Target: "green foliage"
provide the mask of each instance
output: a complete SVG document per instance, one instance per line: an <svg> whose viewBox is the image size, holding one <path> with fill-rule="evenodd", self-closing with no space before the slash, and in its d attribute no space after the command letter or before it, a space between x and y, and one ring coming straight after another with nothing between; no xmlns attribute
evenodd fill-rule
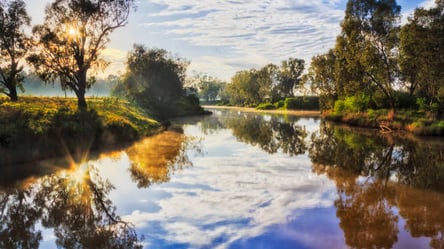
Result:
<svg viewBox="0 0 444 249"><path fill-rule="evenodd" d="M438 1L435 6L427 9L423 8L417 8L412 16L408 19L408 23L402 27L400 35L400 60L401 76L404 81L405 86L411 95L415 94L418 97L426 99L423 102L419 103L422 110L430 110L434 109L434 112L444 112L444 72L442 69L444 66L444 46L441 45L444 43L444 5L442 1Z"/></svg>
<svg viewBox="0 0 444 249"><path fill-rule="evenodd" d="M290 58L282 62L280 67L273 64L269 64L258 70L254 69L239 71L233 76L230 83L226 85L221 95L223 101L227 102L231 105L255 107L261 103L270 102L275 102L294 95L294 90L302 84L301 75L304 69L304 60L294 58Z"/></svg>
<svg viewBox="0 0 444 249"><path fill-rule="evenodd" d="M119 95L124 95L126 98L135 103L145 111L151 115L161 119L178 116L203 113L198 100L195 96L187 96L184 87L186 69L189 63L183 59L172 56L170 53L163 49L148 49L142 45L134 45L133 50L128 54L127 69L122 81L122 86L118 86Z"/></svg>
<svg viewBox="0 0 444 249"><path fill-rule="evenodd" d="M276 102L275 101L274 105L276 109L280 109L285 108L285 100L280 100Z"/></svg>
<svg viewBox="0 0 444 249"><path fill-rule="evenodd" d="M134 6L134 0L110 1L59 0L46 7L46 14L44 23L33 28L34 38L38 47L28 58L28 62L32 65L40 78L46 82L53 82L58 78L63 90L72 90L77 96L79 109L86 110L87 106L85 98L85 93L96 81L94 74L106 67L107 63L101 56L101 52L105 49L109 40L109 36L114 30L123 26L127 23L130 12Z"/></svg>
<svg viewBox="0 0 444 249"><path fill-rule="evenodd" d="M273 104L269 102L265 103L262 103L257 106L256 109L261 110L272 110L276 109L276 106Z"/></svg>
<svg viewBox="0 0 444 249"><path fill-rule="evenodd" d="M343 111L347 108L345 108L345 104L343 100L336 100L334 106L334 112L339 114L340 113L345 112Z"/></svg>
<svg viewBox="0 0 444 249"><path fill-rule="evenodd" d="M202 75L198 75L194 77L193 81L195 81L193 87L197 88L199 97L203 99L207 102L215 102L220 95L221 92L223 88L226 83L216 78L206 75L200 76Z"/></svg>
<svg viewBox="0 0 444 249"><path fill-rule="evenodd" d="M21 73L23 69L22 61L25 57L30 47L29 39L24 30L26 26L30 26L30 18L27 13L25 4L23 0L16 0L12 1L1 1L0 4L0 81L0 93L7 95L12 101L18 101L17 88L20 88L23 92L23 81L24 79Z"/></svg>
<svg viewBox="0 0 444 249"><path fill-rule="evenodd" d="M396 108L399 109L408 109L413 110L417 109L417 105L415 99L415 97L408 93L404 91L396 91L395 94L395 100Z"/></svg>
<svg viewBox="0 0 444 249"><path fill-rule="evenodd" d="M319 97L313 96L300 96L298 97L290 98L286 98L284 104L284 108L288 110L319 110Z"/></svg>
<svg viewBox="0 0 444 249"><path fill-rule="evenodd" d="M6 162L10 160L29 160L38 155L42 157L56 157L64 154L67 150L73 152L79 149L83 150L96 149L116 145L139 138L146 135L152 134L161 128L159 123L154 120L147 118L139 111L135 109L128 104L115 98L97 99L92 99L87 102L91 109L84 111L77 110L76 100L71 98L47 98L23 97L18 102L0 101L0 148L0 157Z"/></svg>

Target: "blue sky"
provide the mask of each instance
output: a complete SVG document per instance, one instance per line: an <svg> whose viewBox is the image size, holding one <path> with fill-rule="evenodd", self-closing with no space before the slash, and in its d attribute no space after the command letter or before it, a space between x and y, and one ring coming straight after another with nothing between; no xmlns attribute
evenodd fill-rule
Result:
<svg viewBox="0 0 444 249"><path fill-rule="evenodd" d="M143 44L148 47L164 48L171 52L191 61L189 69L190 73L197 72L205 73L228 81L236 71L252 68L258 68L270 62L277 64L290 57L306 59L307 67L312 56L323 53L333 46L336 37L340 31L339 25L344 15L346 0L200 0L138 0L137 5L137 11L132 13L128 25L114 32L111 37L111 41L104 55L111 63L106 73L123 72L126 55L134 43ZM43 20L44 7L49 1L24 0L27 4L29 13L33 18L33 24L39 23ZM418 6L430 6L435 0L402 0L397 3L401 5L404 20Z"/></svg>

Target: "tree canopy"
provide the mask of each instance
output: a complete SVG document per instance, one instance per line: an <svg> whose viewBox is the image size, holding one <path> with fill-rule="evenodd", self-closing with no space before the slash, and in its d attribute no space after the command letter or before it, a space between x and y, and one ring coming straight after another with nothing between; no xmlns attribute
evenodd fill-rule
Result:
<svg viewBox="0 0 444 249"><path fill-rule="evenodd" d="M130 11L134 8L134 0L111 1L103 0L58 0L47 6L45 19L44 23L33 28L36 50L29 58L29 62L33 65L36 71L42 79L48 82L52 82L59 77L62 88L72 90L77 96L79 109L86 109L85 92L95 83L94 74L106 67L107 62L100 56L109 40L109 36L114 30L123 26L127 23Z"/></svg>
<svg viewBox="0 0 444 249"><path fill-rule="evenodd" d="M393 0L360 0L358 1L348 1L344 20L341 25L342 31L337 38L335 46L327 53L313 57L306 79L312 83L312 90L320 94L322 107L326 110L335 108L335 101L352 102L360 106L351 109L362 111L368 108L383 108L398 109L409 108L432 113L435 117L444 113L444 73L442 69L444 65L443 47L444 41L444 1L437 0L435 6L428 9L418 7L405 25L400 26L400 6Z"/></svg>
<svg viewBox="0 0 444 249"><path fill-rule="evenodd" d="M128 98L153 115L161 118L165 118L169 116L183 115L183 112L200 109L199 102L196 96L191 95L187 96L184 87L187 66L189 62L181 58L173 56L167 51L163 49L149 49L142 45L135 44L132 51L128 53L127 70L122 80L123 87L118 86L120 92Z"/></svg>
<svg viewBox="0 0 444 249"><path fill-rule="evenodd" d="M304 60L295 58L290 58L281 62L281 66L278 66L271 63L266 65L260 69L254 69L239 71L233 76L230 83L226 85L222 93L222 98L231 105L235 105L256 106L261 103L269 101L269 102L273 102L285 99L285 98L294 96L294 91L302 85L302 74L304 70Z"/></svg>
<svg viewBox="0 0 444 249"><path fill-rule="evenodd" d="M30 18L27 13L25 4L23 0L16 0L12 1L2 0L0 2L0 92L8 96L13 101L18 101L17 90L17 86L23 90L23 76L20 74L23 69L23 60L25 57L30 46L29 39L25 33L24 28L30 25Z"/></svg>

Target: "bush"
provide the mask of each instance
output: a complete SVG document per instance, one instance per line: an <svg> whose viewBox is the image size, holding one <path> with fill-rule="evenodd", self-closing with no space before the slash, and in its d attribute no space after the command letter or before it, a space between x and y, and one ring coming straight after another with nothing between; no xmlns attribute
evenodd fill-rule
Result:
<svg viewBox="0 0 444 249"><path fill-rule="evenodd" d="M284 108L285 106L285 101L283 100L279 100L279 101L274 103L275 108L277 109Z"/></svg>
<svg viewBox="0 0 444 249"><path fill-rule="evenodd" d="M339 100L335 101L334 110L336 112L362 112L366 110L368 108L370 100L370 96L368 96L364 94L360 94L356 96L351 96L347 97L343 100Z"/></svg>
<svg viewBox="0 0 444 249"><path fill-rule="evenodd" d="M286 98L284 104L284 108L288 110L319 110L319 97L315 96L300 96L298 97L290 98Z"/></svg>
<svg viewBox="0 0 444 249"><path fill-rule="evenodd" d="M410 93L400 91L396 91L395 94L395 104L397 109L417 109L417 105L415 101L415 98L409 94Z"/></svg>
<svg viewBox="0 0 444 249"><path fill-rule="evenodd" d="M337 113L342 113L345 109L345 105L343 100L336 100L334 106L334 112Z"/></svg>
<svg viewBox="0 0 444 249"><path fill-rule="evenodd" d="M261 110L272 110L277 108L271 103L267 102L268 103L262 103L257 106L256 109Z"/></svg>

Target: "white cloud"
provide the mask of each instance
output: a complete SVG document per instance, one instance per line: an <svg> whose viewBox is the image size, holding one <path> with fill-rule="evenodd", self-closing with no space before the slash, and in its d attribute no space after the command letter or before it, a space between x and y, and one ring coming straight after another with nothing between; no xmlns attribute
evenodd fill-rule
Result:
<svg viewBox="0 0 444 249"><path fill-rule="evenodd" d="M254 67L259 67L271 62L277 64L289 57L295 57L305 59L308 66L312 56L322 53L333 47L336 37L340 31L340 23L343 18L346 0L252 0L248 1L234 0L141 0L137 2L138 10L130 16L129 24L125 27L117 30L112 34L111 41L108 47L128 52L133 43L140 43L152 47L164 48L191 60L190 69L202 72L228 80L237 71ZM43 17L44 6L49 0L38 2L26 0L30 13L33 17L34 24L40 22ZM413 11L414 1L402 1L403 9L403 23ZM106 72L124 71L122 56L117 63L113 63ZM434 0L425 0L419 6L429 7L433 5Z"/></svg>
<svg viewBox="0 0 444 249"><path fill-rule="evenodd" d="M261 0L247 1L221 1L167 0L151 0L151 2L165 6L162 11L150 14L150 21L145 23L149 28L157 27L163 29L165 35L171 35L175 39L191 44L197 47L215 47L222 52L211 55L204 54L191 59L198 64L204 64L210 56L217 58L229 55L231 58L248 60L250 67L262 66L266 63L272 62L277 63L291 56L310 60L312 56L324 52L333 45L336 36L339 32L339 24L344 12L338 5L341 1L319 1L285 0L265 1ZM228 72L219 72L220 75L231 76L235 71L247 68L237 66L231 67L225 58L212 62L213 68L231 68Z"/></svg>
<svg viewBox="0 0 444 249"><path fill-rule="evenodd" d="M430 8L435 6L435 0L427 0L423 2L418 6L426 8Z"/></svg>
<svg viewBox="0 0 444 249"><path fill-rule="evenodd" d="M171 243L179 243L190 244L191 248L210 247L225 248L233 242L242 239L253 238L263 234L273 225L284 224L290 220L298 220L302 212L306 209L321 207L331 207L335 198L334 183L330 181L324 176L314 176L311 170L310 161L307 156L292 157L282 154L269 155L258 148L247 146L233 140L229 130L220 130L215 137L204 139L202 143L206 152L205 156L197 156L192 158L194 166L181 172L165 184L152 186L149 191L160 191L165 194L157 198L141 190L135 191L125 186L125 200L132 199L149 198L156 203L157 210L144 210L143 206L135 210L122 214L122 218L135 224L138 231L142 231L150 237L165 240ZM229 144L230 152L220 152L220 139ZM219 238L224 238L223 242L212 244ZM149 227L153 224L157 224L155 229ZM117 189L123 188L117 185Z"/></svg>

